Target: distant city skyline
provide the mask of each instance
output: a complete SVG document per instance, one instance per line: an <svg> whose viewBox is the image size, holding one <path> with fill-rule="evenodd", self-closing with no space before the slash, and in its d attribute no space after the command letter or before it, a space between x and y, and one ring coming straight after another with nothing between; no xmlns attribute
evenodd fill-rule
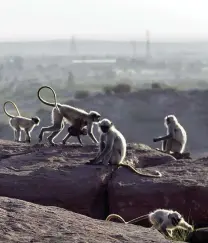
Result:
<svg viewBox="0 0 208 243"><path fill-rule="evenodd" d="M78 39L113 40L130 40L145 41L145 35L147 29L150 33L150 39L152 42L157 41L208 41L208 17L207 12L208 2L205 0L145 0L5 0L0 0L1 11L0 16L0 41L37 41L57 39L68 39L73 36Z"/></svg>

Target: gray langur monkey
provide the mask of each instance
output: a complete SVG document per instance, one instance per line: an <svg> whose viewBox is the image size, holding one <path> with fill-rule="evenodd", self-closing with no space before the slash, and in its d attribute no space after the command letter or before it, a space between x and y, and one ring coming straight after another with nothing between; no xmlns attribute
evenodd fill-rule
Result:
<svg viewBox="0 0 208 243"><path fill-rule="evenodd" d="M119 215L117 214L110 214L106 219L106 221L110 221L112 219L118 219L122 222L126 224L129 224L138 222L144 219L148 219L152 226L154 228L166 236L168 236L172 237L173 231L178 228L180 228L186 230L192 231L194 230L192 226L185 221L183 217L179 212L171 210L163 209L158 209L154 211L131 220L127 222Z"/></svg>
<svg viewBox="0 0 208 243"><path fill-rule="evenodd" d="M187 135L185 130L182 125L178 122L178 120L175 115L169 115L164 118L164 124L167 129L167 135L162 137L154 138L153 141L154 142L162 141L162 151L168 153L172 153L170 152L176 153L180 153L181 155L184 151L186 146L187 140Z"/></svg>
<svg viewBox="0 0 208 243"><path fill-rule="evenodd" d="M25 133L25 142L31 143L31 135L30 135L35 126L38 126L40 122L40 118L36 116L31 118L29 118L21 116L21 115L18 108L14 102L10 101L6 101L3 106L3 109L6 115L10 118L11 118L9 121L9 125L10 125L14 132L14 141L19 142L21 141L21 131L22 129ZM15 108L18 114L17 116L14 116L9 113L8 112L6 109L6 105L7 103L11 103Z"/></svg>
<svg viewBox="0 0 208 243"><path fill-rule="evenodd" d="M93 133L93 125L99 121L101 116L98 112L94 111L90 111L89 113L82 109L81 109L71 106L63 104L57 103L56 93L55 92L51 87L47 86L43 86L38 90L37 95L38 97L41 102L49 106L53 107L52 114L51 112L52 120L53 125L46 127L42 127L39 136L39 142L43 141L42 140L43 134L46 132L52 132L47 138L49 142L52 145L56 145L53 141L56 136L63 130L64 126L64 120L70 123L74 126L76 122L77 119L82 119L83 123L87 124L87 133L91 139L94 143L98 143L98 142ZM50 103L50 102L44 100L40 95L40 91L45 88L49 89L52 91L54 98L54 103ZM66 136L62 142L64 143L66 139Z"/></svg>
<svg viewBox="0 0 208 243"><path fill-rule="evenodd" d="M67 140L72 136L78 137L77 138L78 140L81 145L83 146L82 140L80 136L83 135L83 136L87 135L87 126L86 128L87 123L83 122L83 120L81 119L77 119L74 125L70 126L68 129L68 133L64 138L62 141L63 144L66 144Z"/></svg>
<svg viewBox="0 0 208 243"><path fill-rule="evenodd" d="M117 166L117 168L121 166L129 169L139 175L149 177L160 177L162 176L160 172L155 170L156 174L155 175L145 172L141 172L137 170L132 166L128 164L123 162L126 156L126 148L127 146L125 137L123 136L121 132L117 130L113 123L109 120L107 119L103 119L98 123L99 129L101 133L100 140L100 148L98 153L95 158L90 160L91 161L86 163L89 164L98 164L99 161L101 161L100 164L108 165L108 163Z"/></svg>

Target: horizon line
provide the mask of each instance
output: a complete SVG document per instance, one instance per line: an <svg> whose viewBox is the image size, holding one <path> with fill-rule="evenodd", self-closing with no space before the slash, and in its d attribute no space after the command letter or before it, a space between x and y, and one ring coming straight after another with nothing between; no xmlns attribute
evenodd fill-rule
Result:
<svg viewBox="0 0 208 243"><path fill-rule="evenodd" d="M17 43L21 43L40 42L48 42L67 41L71 41L73 37L76 42L82 41L86 41L109 42L129 42L146 43L146 39L143 38L139 39L137 38L139 37L114 38L101 38L79 37L74 35L74 36L69 37L51 38L27 38L29 39L23 38L10 39L6 38L0 38L0 43L2 44ZM167 38L158 38L150 39L150 43L204 43L208 42L208 38L171 38L165 37Z"/></svg>

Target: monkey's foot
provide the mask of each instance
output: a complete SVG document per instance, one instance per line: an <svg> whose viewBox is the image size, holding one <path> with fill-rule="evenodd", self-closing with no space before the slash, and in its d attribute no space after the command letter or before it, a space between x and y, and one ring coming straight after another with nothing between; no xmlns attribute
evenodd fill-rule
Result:
<svg viewBox="0 0 208 243"><path fill-rule="evenodd" d="M48 143L52 146L58 146L58 144L56 143L50 142Z"/></svg>
<svg viewBox="0 0 208 243"><path fill-rule="evenodd" d="M65 145L66 143L66 141L64 140L62 140L62 144Z"/></svg>

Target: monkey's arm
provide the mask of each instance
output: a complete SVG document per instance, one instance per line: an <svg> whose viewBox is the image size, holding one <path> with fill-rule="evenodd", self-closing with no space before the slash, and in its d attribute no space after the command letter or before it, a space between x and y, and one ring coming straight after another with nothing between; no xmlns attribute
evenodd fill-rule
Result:
<svg viewBox="0 0 208 243"><path fill-rule="evenodd" d="M173 137L173 135L171 133L167 135L162 137L155 138L154 137L153 142L158 142L163 140L167 140Z"/></svg>
<svg viewBox="0 0 208 243"><path fill-rule="evenodd" d="M193 231L194 230L193 227L184 220L183 220L179 223L179 227L184 229L185 230L189 230Z"/></svg>
<svg viewBox="0 0 208 243"><path fill-rule="evenodd" d="M104 157L108 157L107 156L112 150L114 142L114 136L112 136L111 134L107 136L106 146L105 147L102 151L103 152L99 152L98 156L96 156L96 158L94 160L95 164L96 163L101 160L103 160Z"/></svg>
<svg viewBox="0 0 208 243"><path fill-rule="evenodd" d="M91 138L94 143L98 143L98 142L94 135L92 129L93 131L93 123L88 123L87 128L89 137Z"/></svg>
<svg viewBox="0 0 208 243"><path fill-rule="evenodd" d="M167 230L167 227L165 223L162 223L159 229L159 233L160 232L165 235L165 236L170 237L170 235Z"/></svg>
<svg viewBox="0 0 208 243"><path fill-rule="evenodd" d="M101 134L100 138L99 149L99 150L95 158L90 160L90 162L95 162L95 161L102 151L104 150L105 146L105 134Z"/></svg>

